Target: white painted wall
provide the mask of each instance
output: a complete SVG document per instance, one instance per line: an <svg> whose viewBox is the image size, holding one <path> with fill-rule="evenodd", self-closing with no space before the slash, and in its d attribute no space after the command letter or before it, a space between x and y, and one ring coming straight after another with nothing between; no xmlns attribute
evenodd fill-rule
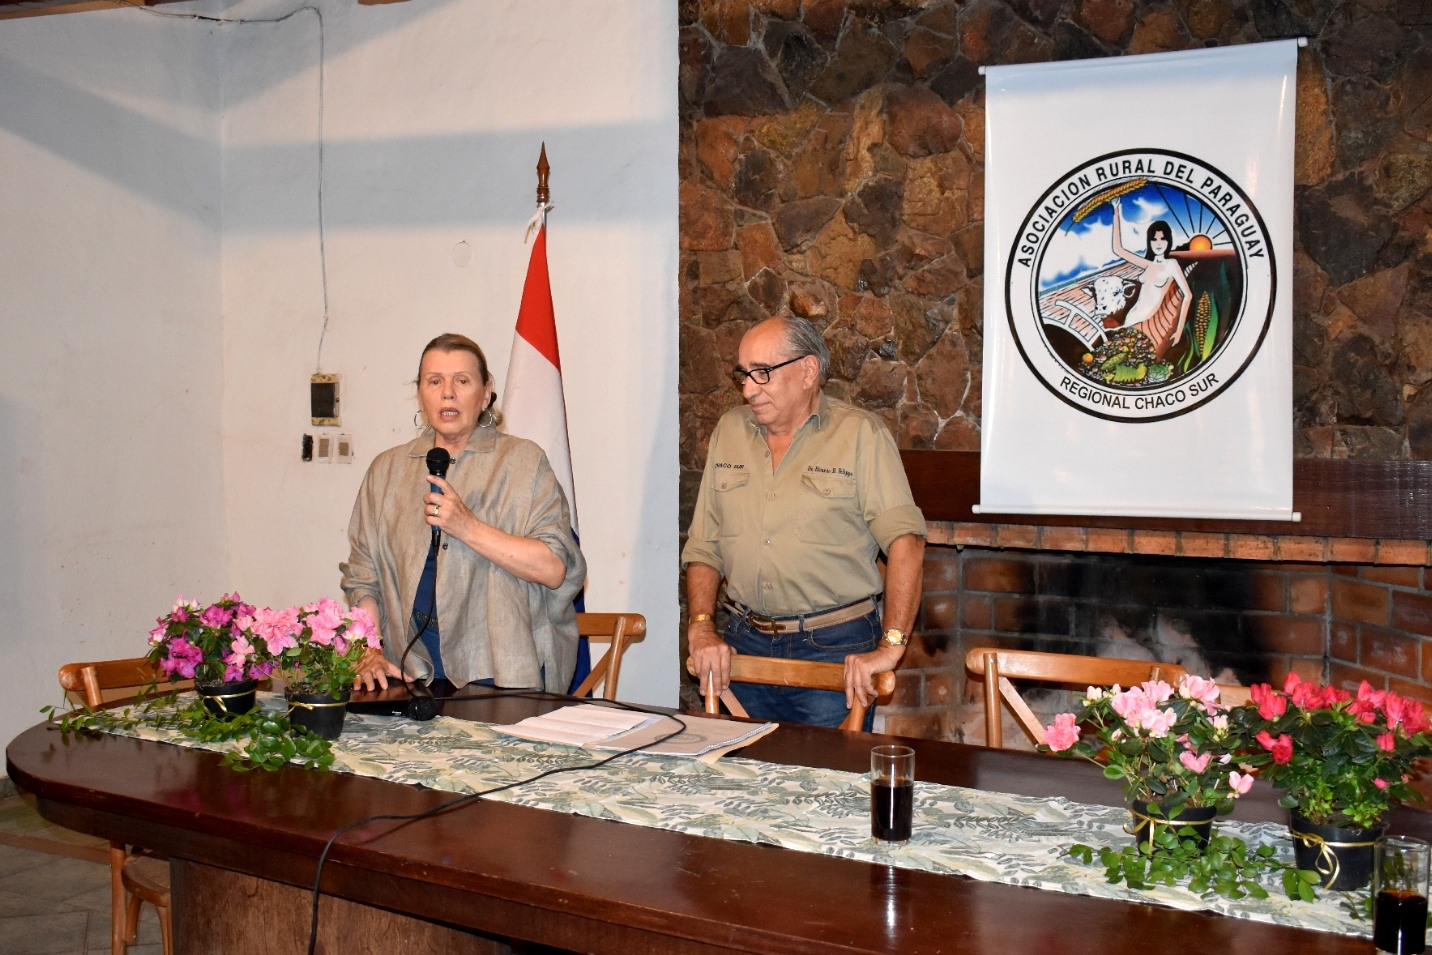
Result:
<svg viewBox="0 0 1432 955"><path fill-rule="evenodd" d="M109 12L0 21L0 597L0 657L6 661L6 691L0 695L0 741L39 721L39 706L60 701L55 672L66 661L139 655L145 632L177 594L218 594L228 579L221 460L222 341L219 272L219 177L217 38L204 26Z"/></svg>
<svg viewBox="0 0 1432 955"><path fill-rule="evenodd" d="M355 464L302 464L298 452L308 422L307 381L315 366L322 313L317 215L318 26L307 12L280 24L211 25L126 11L0 22L0 82L16 49L63 78L15 105L8 81L0 107L0 298L7 374L0 384L0 461L15 508L44 504L11 533L0 523L0 641L35 658L35 698L9 697L0 707L0 739L34 723L60 661L141 652L144 631L178 591L205 599L233 587L253 602L277 605L339 594L337 563L347 555L346 523L363 471L377 453L412 437L413 379L421 345L444 330L468 333L484 346L501 388L530 247L521 240L533 207L537 150L544 139L553 168L549 258L563 360L591 610L635 609L649 618L649 637L628 651L622 674L623 699L673 705L677 694L677 316L676 10L674 0L418 0L379 6L321 0L326 36L324 198L331 317L321 369L343 375L341 431L354 435ZM107 489L125 468L136 488L122 514L87 496L72 517L53 514L59 468L42 477L18 474L67 414L54 403L71 381L40 366L66 341L112 327L94 316L124 309L115 333L147 323L142 357L87 391L82 414L103 406L90 430L115 445L99 482ZM17 305L52 316L71 295L78 247L94 260L120 247L133 260L122 283L95 278L70 331L50 317L42 334L21 329ZM134 122L136 169L84 167L109 157L88 113L111 123ZM118 77L148 61L174 85L181 76L209 98L154 85L117 96ZM100 235L92 203L74 213L80 228L49 219L80 200L79 182L105 193L112 234ZM65 593L79 616L105 615L105 643L92 654L60 611ZM208 9L225 17L281 16L297 5L247 0ZM7 228L15 208L54 233L49 255L28 228ZM168 137L188 149L157 170L148 152ZM472 246L472 264L460 268L451 253L460 240ZM150 418L113 427L131 402ZM165 312L188 319L182 338L162 323ZM60 176L48 191L15 178ZM183 438L193 453L181 462L167 449ZM57 38L44 52L22 30ZM83 78L89 94L77 104L67 91ZM151 558L135 559L136 541L152 539ZM80 535L68 553L60 523ZM179 487L186 517L174 516L174 488ZM127 353L106 338L103 359ZM102 565L112 550L125 566Z"/></svg>
<svg viewBox="0 0 1432 955"><path fill-rule="evenodd" d="M347 555L346 525L362 474L376 453L413 437L413 381L422 344L446 330L469 334L484 347L501 390L530 249L521 239L535 202L535 164L544 139L553 169L549 257L567 392L577 497L590 572L587 605L592 610L634 609L648 615L651 635L623 661L622 697L640 702L675 703L677 688L677 420L675 403L677 230L676 4L646 0L420 0L373 7L322 1L326 27L325 190L330 317L321 370L342 374L342 429L353 436L358 459L351 465L302 464L297 451L307 423L307 376L314 370L321 318L316 206L317 24L307 15L273 27L226 27L224 89L225 478L232 581L250 598L279 604L339 593L337 563ZM225 8L226 17L285 8L252 1ZM454 264L456 243L472 247L471 265Z"/></svg>

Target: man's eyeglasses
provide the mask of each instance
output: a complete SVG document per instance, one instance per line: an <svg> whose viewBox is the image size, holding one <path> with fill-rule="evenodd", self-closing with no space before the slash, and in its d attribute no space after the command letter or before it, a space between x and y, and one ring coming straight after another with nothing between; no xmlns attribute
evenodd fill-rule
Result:
<svg viewBox="0 0 1432 955"><path fill-rule="evenodd" d="M739 388L743 387L747 378L759 385L764 385L769 383L772 372L802 359L808 356L803 355L772 366L760 366L747 370L738 366L730 371L730 377L734 384Z"/></svg>

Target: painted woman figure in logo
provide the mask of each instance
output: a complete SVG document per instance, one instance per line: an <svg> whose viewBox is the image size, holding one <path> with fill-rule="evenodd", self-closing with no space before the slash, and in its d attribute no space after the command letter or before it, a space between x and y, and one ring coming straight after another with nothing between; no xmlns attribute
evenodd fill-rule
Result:
<svg viewBox="0 0 1432 955"><path fill-rule="evenodd" d="M1180 262L1168 256L1173 244L1172 230L1166 221L1156 219L1146 230L1147 249L1143 259L1127 250L1122 245L1122 212L1120 199L1115 198L1110 201L1113 209L1112 250L1116 255L1142 271L1138 279L1141 288L1136 299L1124 318L1124 329L1135 329L1147 338L1155 360L1162 360L1169 348L1181 340L1192 300L1192 294Z"/></svg>

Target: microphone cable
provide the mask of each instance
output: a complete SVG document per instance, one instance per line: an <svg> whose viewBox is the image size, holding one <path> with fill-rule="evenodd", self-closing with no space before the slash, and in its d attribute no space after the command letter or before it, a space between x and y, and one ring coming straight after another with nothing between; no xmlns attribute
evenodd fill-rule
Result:
<svg viewBox="0 0 1432 955"><path fill-rule="evenodd" d="M410 652L436 616L436 581L435 579L429 609L425 617L422 628L417 628L410 615L409 627L414 631L406 646L398 664L404 687L411 697L404 710L404 716L415 721L424 722L429 721L437 715L437 701L430 687L422 686L422 692L418 692L417 688L422 684L418 681L409 680L406 670L406 660ZM436 547L436 541L431 547Z"/></svg>
<svg viewBox="0 0 1432 955"><path fill-rule="evenodd" d="M433 525L428 557L434 564L434 577L429 608L421 628L417 628L410 614L409 625L414 631L403 652L398 663L401 678L410 698L403 712L407 718L421 722L431 721L437 714L437 701L430 687L424 686L421 693L415 689L420 683L409 680L406 670L406 659L419 638L436 619L436 567L441 531ZM428 450L425 461L430 476L434 475L445 478L452 461L449 452L439 447ZM437 660L433 660L433 674L437 672ZM438 491L437 487L429 482L430 490Z"/></svg>
<svg viewBox="0 0 1432 955"><path fill-rule="evenodd" d="M688 726L679 716L628 703L604 700L579 700L584 703L609 704L613 707L672 720L678 724L678 728L651 742L617 752L594 762L553 768L530 777L465 795L421 812L410 814L377 814L360 819L337 830L328 840L319 857L312 892L310 936L307 954L315 955L318 929L321 878L330 852L343 835L358 827L379 821L414 822L454 809L488 796L532 783L562 773L594 770L607 765L618 759L661 744L687 731ZM571 697L528 690L518 690L463 698L469 701L502 698L522 698L546 700L579 699Z"/></svg>

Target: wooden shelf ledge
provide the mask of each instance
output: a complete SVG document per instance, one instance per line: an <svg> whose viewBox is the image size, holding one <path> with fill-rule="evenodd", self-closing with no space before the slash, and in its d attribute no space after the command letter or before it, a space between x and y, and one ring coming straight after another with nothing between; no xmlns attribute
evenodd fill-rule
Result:
<svg viewBox="0 0 1432 955"><path fill-rule="evenodd" d="M1300 523L1289 522L1081 516L974 514L980 491L980 455L976 452L908 450L900 452L914 496L932 530L931 542L1045 550L1149 554L1280 561L1426 565L1432 530L1432 461L1294 460L1293 507L1303 515Z"/></svg>
<svg viewBox="0 0 1432 955"><path fill-rule="evenodd" d="M936 545L1065 552L1156 555L1283 562L1372 564L1406 566L1430 565L1428 541L1154 530L1130 528L1083 527L928 521L928 543Z"/></svg>

